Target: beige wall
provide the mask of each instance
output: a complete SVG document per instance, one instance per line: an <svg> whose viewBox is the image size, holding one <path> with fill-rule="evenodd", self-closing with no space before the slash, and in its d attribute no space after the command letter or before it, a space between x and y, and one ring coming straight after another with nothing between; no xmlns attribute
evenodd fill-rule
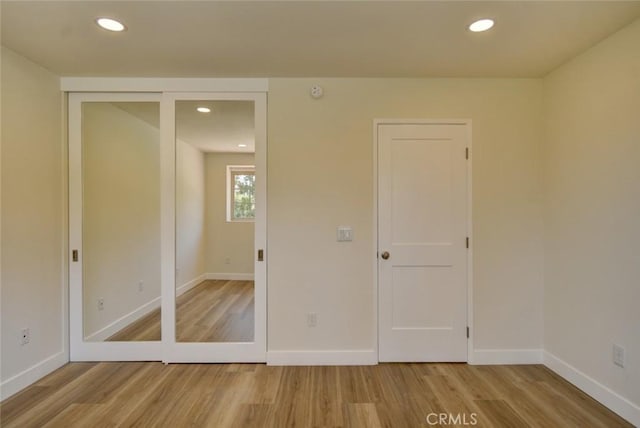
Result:
<svg viewBox="0 0 640 428"><path fill-rule="evenodd" d="M107 327L123 316L130 314L142 315L151 308L144 306L160 296L160 136L157 128L109 103L88 103L83 106L82 128L83 132L83 256L84 280L83 284L84 334L90 336ZM98 298L104 298L104 310L98 310ZM143 281L143 291L139 289L139 281Z"/></svg>
<svg viewBox="0 0 640 428"><path fill-rule="evenodd" d="M375 341L373 267L372 122L373 118L468 118L473 120L474 337L476 349L544 349L635 403L640 403L638 318L640 233L639 159L640 63L640 25L638 21L542 79L269 79L269 224L269 350L343 350L372 349ZM3 48L2 56L2 382L50 357L64 354L64 215L66 203L63 187L65 153L62 132L62 101L56 76ZM252 271L252 255L224 244L226 235L212 227L215 220L237 228L249 225L224 223L224 165L245 163L219 155L204 155L206 246L205 272L239 273ZM626 347L627 368L621 369L611 364L611 347L614 342ZM351 224L356 239L347 245L335 242L335 227ZM307 94L312 83L325 87L325 97L315 101ZM21 347L17 339L21 328L31 327L31 344ZM318 313L318 326L311 330L306 327L306 313Z"/></svg>
<svg viewBox="0 0 640 428"><path fill-rule="evenodd" d="M468 118L473 120L473 216L475 343L476 349L542 349L542 280L543 274L541 192L539 169L542 115L541 81L536 79L270 79L268 122L268 214L269 280L269 350L365 350L374 348L373 222L372 124L373 118ZM352 225L355 240L350 244L336 243L336 228L340 225ZM326 89L323 99L315 100L309 96L309 87L318 83ZM318 326L310 330L306 325L307 312L318 313Z"/></svg>
<svg viewBox="0 0 640 428"><path fill-rule="evenodd" d="M545 350L640 406L640 277L640 21L637 21L558 69L544 79L545 130L544 163L545 191ZM612 346L614 342L626 348L627 365L624 370L612 364Z"/></svg>
<svg viewBox="0 0 640 428"><path fill-rule="evenodd" d="M269 101L269 350L336 350L371 349L374 343L372 193L372 119L394 117L440 118L445 117L473 119L473 184L475 344L478 349L539 349L542 345L542 231L538 149L541 138L541 80L513 79L270 79ZM206 272L251 272L253 262L251 252L243 262L244 249L238 253L222 252L215 246L223 240L213 227L207 227ZM224 168L214 165L239 164L238 159L224 162L213 155L206 155L206 193L210 194L215 182L223 183ZM335 228L339 225L354 226L355 240L346 246L335 243ZM225 219L224 203L207 200L205 210L207 219ZM313 82L325 86L325 97L317 101L309 98L308 91ZM318 313L318 326L311 332L306 326L306 312ZM60 171L57 159L46 158L46 166ZM55 200L60 206L63 198L59 193ZM244 228L248 224L234 224L228 226ZM223 263L226 257L231 258L229 266ZM64 240L57 235L58 244Z"/></svg>
<svg viewBox="0 0 640 428"><path fill-rule="evenodd" d="M193 285L189 283L199 278L206 273L205 266L205 173L204 154L186 143L178 140L176 148L176 263L177 270L176 279L176 286Z"/></svg>
<svg viewBox="0 0 640 428"><path fill-rule="evenodd" d="M640 144L640 79L640 25L637 21L542 79L269 79L269 350L331 350L372 349L375 337L373 300L372 125L373 118L469 118L473 120L474 336L476 349L538 349L542 348L635 403L640 403L638 313L640 265L640 202ZM1 263L2 383L33 366L32 381L65 357L65 220L63 113L58 77L2 47ZM206 272L238 272L254 264L215 248L221 237L212 227L207 227ZM621 369L611 364L611 347L614 342L626 347L627 368ZM355 240L348 245L335 243L335 228L339 225L353 225ZM215 157L206 155L206 193L215 187ZM205 201L206 220L224 217L224 203ZM325 87L325 96L316 102L307 94L312 83ZM20 347L18 337L22 327L31 327L31 344ZM318 327L309 331L305 323L308 311L318 313Z"/></svg>
<svg viewBox="0 0 640 428"><path fill-rule="evenodd" d="M226 165L254 165L254 154L228 153L207 153L205 157L206 173L206 239L207 243L206 256L206 265L207 273L227 273L254 274L253 250L254 246L254 222L226 222Z"/></svg>
<svg viewBox="0 0 640 428"><path fill-rule="evenodd" d="M65 152L62 133L63 113L62 95L59 89L59 78L33 63L3 47L1 51L1 103L2 113L1 152L1 228L2 232L1 251L1 343L2 347L1 366L3 397L12 387L5 382L25 370L48 359L50 368L66 358L64 318L66 311L65 279L64 218L66 202L63 190L63 169ZM20 330L26 327L32 331L30 344L20 346Z"/></svg>

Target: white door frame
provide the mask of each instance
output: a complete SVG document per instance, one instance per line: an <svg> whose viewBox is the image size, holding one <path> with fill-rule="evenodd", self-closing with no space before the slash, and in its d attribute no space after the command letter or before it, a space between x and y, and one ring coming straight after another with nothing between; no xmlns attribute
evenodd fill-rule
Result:
<svg viewBox="0 0 640 428"><path fill-rule="evenodd" d="M374 282L374 294L373 311L375 315L373 331L374 335L373 340L377 361L379 361L379 281L378 258L379 245L378 238L379 223L378 216L378 184L379 172L378 159L379 141L378 130L379 126L392 124L421 125L427 124L436 125L464 125L467 130L468 145L469 149L467 167L467 228L470 240L467 256L467 324L469 328L469 337L467 343L467 362L472 364L474 331L473 324L473 244L472 219L472 149L472 119L373 119L373 225L372 266Z"/></svg>
<svg viewBox="0 0 640 428"><path fill-rule="evenodd" d="M269 82L265 79L82 78L62 78L61 89L69 93L69 251L79 250L78 264L69 257L69 341L71 361L108 361L161 360L166 362L266 362L267 302L266 291L267 269L267 168L266 95ZM255 290L255 320L254 343L176 343L175 338L175 189L175 130L174 115L175 103L177 99L238 100L253 100L255 104L256 164L257 205L255 239L256 248L264 249L264 262L256 264L256 283L264 284ZM82 302L82 180L74 179L82 175L81 132L81 105L82 101L160 101L161 133L160 163L161 173L161 252L162 340L155 342L87 342L83 341Z"/></svg>

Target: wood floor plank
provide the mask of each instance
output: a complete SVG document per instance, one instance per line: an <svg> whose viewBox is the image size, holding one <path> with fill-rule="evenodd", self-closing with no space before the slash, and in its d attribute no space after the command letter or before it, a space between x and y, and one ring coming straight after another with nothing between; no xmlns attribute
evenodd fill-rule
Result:
<svg viewBox="0 0 640 428"><path fill-rule="evenodd" d="M380 402L376 403L376 409L380 424L383 428L410 428L432 426L427 424L427 416L431 413L439 413L442 409L438 401L426 401L419 399L408 398L402 402Z"/></svg>
<svg viewBox="0 0 640 428"><path fill-rule="evenodd" d="M234 420L231 424L232 427L242 428L247 427L262 427L266 424L273 406L266 404L244 404L239 409L239 413L238 418Z"/></svg>
<svg viewBox="0 0 640 428"><path fill-rule="evenodd" d="M446 412L454 414L465 414L478 413L478 408L475 406L474 401L466 397L460 385L456 383L454 379L448 375L437 375L433 376L425 376L426 381L434 392L436 394L437 400L442 406L441 412Z"/></svg>
<svg viewBox="0 0 640 428"><path fill-rule="evenodd" d="M579 406L583 411L587 413L592 420L599 421L603 426L610 427L620 427L618 417L611 418L612 414L609 410L602 406L593 398L583 393L576 387L558 376L549 369L543 366L543 370L537 371L541 377L541 382L543 382L560 394L574 397L573 403Z"/></svg>
<svg viewBox="0 0 640 428"><path fill-rule="evenodd" d="M382 400L383 393L382 386L379 382L370 382L369 380L373 374L378 368L374 366L358 366L354 367L339 367L339 372L342 391L345 403L374 403Z"/></svg>
<svg viewBox="0 0 640 428"><path fill-rule="evenodd" d="M493 384L481 376L481 372L478 370L479 366L469 366L465 364L450 364L443 367L442 373L447 374L457 386L458 390L462 392L466 399L474 401L477 400L493 400L505 398L502 394L493 387Z"/></svg>
<svg viewBox="0 0 640 428"><path fill-rule="evenodd" d="M12 420L16 419L31 408L33 403L41 402L52 394L52 387L35 384L13 397L13 398L2 403L2 411L0 421L0 426L2 426L2 420Z"/></svg>
<svg viewBox="0 0 640 428"><path fill-rule="evenodd" d="M162 363L146 363L141 369L137 370L135 375L120 389L118 394L114 396L107 402L105 406L101 407L95 417L96 419L101 421L108 426L121 426L123 422L147 403L149 402L149 396L154 393L158 385L164 383L170 371L163 369ZM118 409L118 412L113 412L114 407Z"/></svg>
<svg viewBox="0 0 640 428"><path fill-rule="evenodd" d="M479 410L478 417L471 419L470 415L468 421L475 420L480 426L493 427L518 428L525 428L531 426L527 422L512 409L506 401L502 400L476 400L475 404Z"/></svg>
<svg viewBox="0 0 640 428"><path fill-rule="evenodd" d="M510 403L512 407L530 426L543 428L547 427L562 426L562 419L557 413L552 412L538 401L532 399L528 391L528 387L531 382L524 381L521 377L514 377L512 370L502 366L483 366L478 374L488 383L492 384L499 394L496 398L504 398Z"/></svg>
<svg viewBox="0 0 640 428"><path fill-rule="evenodd" d="M345 422L345 426L350 427L362 427L381 428L382 426L379 419L375 403L346 403Z"/></svg>
<svg viewBox="0 0 640 428"><path fill-rule="evenodd" d="M129 382L134 379L136 375L140 375L139 371L144 367L144 363L139 362L130 364L110 363L104 363L103 367L109 368L93 374L91 380L93 388L86 391L76 399L75 403L103 403L119 392L117 391Z"/></svg>
<svg viewBox="0 0 640 428"><path fill-rule="evenodd" d="M102 363L95 365L80 376L56 388L51 388L52 392L41 399L32 403L29 411L16 415L16 426L21 427L26 426L41 427L55 416L73 404L85 402L95 402L96 394L108 394L113 385L105 382L111 373L123 370L133 370L138 363L125 364L126 368L118 363ZM25 400L21 397L29 394L30 387L15 396L16 400ZM68 364L51 375L56 376L58 371L74 370L68 367L76 364ZM4 410L0 411L0 419L4 425L7 420L12 420L5 417ZM120 382L126 381L127 377L119 377ZM13 397L8 402L9 408L13 401ZM5 407L5 402L2 402L2 409ZM90 401L86 401L88 396Z"/></svg>
<svg viewBox="0 0 640 428"><path fill-rule="evenodd" d="M252 379L251 393L247 399L247 403L252 404L274 404L282 381L283 367L272 367L264 365L255 365L255 374ZM244 367L248 365L240 365Z"/></svg>
<svg viewBox="0 0 640 428"><path fill-rule="evenodd" d="M67 428L91 426L96 428L109 426L109 424L104 421L99 420L95 415L105 405L101 404L76 404L74 403L65 408L64 410L56 415L42 426L44 428Z"/></svg>
<svg viewBox="0 0 640 428"><path fill-rule="evenodd" d="M6 418L10 420L15 418L25 411L24 406L34 402L39 402L51 395L52 391L55 391L79 377L88 370L94 367L97 363L77 363L67 365L47 376L41 379L30 387L17 394L14 399L3 403L2 410L2 415Z"/></svg>
<svg viewBox="0 0 640 428"><path fill-rule="evenodd" d="M48 386L58 388L63 386L83 375L90 370L96 367L98 363L90 362L80 362L66 365L41 379L37 383L37 385Z"/></svg>
<svg viewBox="0 0 640 428"><path fill-rule="evenodd" d="M154 386L148 395L143 399L142 406L134 411L123 421L123 425L131 425L148 424L158 426L158 424L165 423L175 413L180 414L186 410L183 400L186 393L192 384L196 381L201 365L195 365L192 368L187 365L173 365L167 368L169 373L164 377L164 381Z"/></svg>
<svg viewBox="0 0 640 428"><path fill-rule="evenodd" d="M631 425L542 366L469 366L465 364L382 364L375 366L322 367L276 367L259 364L172 364L138 363L71 363L0 404L0 424L4 427L216 427L286 428L291 427L373 427L408 428L437 426L428 424L426 419L447 415L469 422L474 413L480 427L620 427L627 428Z"/></svg>

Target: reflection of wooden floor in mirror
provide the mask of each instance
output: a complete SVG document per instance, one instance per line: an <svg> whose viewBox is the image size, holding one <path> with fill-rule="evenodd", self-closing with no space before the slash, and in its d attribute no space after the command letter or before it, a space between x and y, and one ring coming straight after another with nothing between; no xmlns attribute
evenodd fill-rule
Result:
<svg viewBox="0 0 640 428"><path fill-rule="evenodd" d="M157 309L142 318L138 320L106 339L108 341L161 341L161 335L160 318L161 310Z"/></svg>
<svg viewBox="0 0 640 428"><path fill-rule="evenodd" d="M177 298L176 323L176 334L178 342L248 342L253 341L254 309L254 281L206 280ZM108 341L160 341L160 308L110 337Z"/></svg>
<svg viewBox="0 0 640 428"><path fill-rule="evenodd" d="M208 280L188 291L178 298L176 331L177 341L182 342L253 342L254 308L254 285L253 281Z"/></svg>

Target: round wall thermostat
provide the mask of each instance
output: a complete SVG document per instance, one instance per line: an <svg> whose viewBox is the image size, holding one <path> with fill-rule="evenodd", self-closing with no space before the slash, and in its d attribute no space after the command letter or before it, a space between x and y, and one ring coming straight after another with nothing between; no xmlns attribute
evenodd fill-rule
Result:
<svg viewBox="0 0 640 428"><path fill-rule="evenodd" d="M323 89L321 86L317 85L313 85L311 88L310 93L313 98L318 99L322 97L323 95Z"/></svg>

